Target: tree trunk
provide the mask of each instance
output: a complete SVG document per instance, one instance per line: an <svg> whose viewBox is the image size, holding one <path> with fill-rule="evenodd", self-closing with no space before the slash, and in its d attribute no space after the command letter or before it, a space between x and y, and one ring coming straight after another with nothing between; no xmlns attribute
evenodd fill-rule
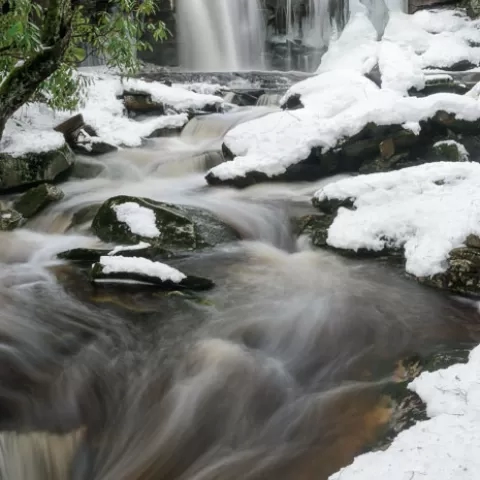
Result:
<svg viewBox="0 0 480 480"><path fill-rule="evenodd" d="M18 109L32 98L40 85L44 81L57 70L61 63L68 47L71 35L71 15L70 0L50 0L48 9L44 18L42 33L42 42L43 50L29 59L22 65L14 68L0 86L0 141L3 134L6 122Z"/></svg>

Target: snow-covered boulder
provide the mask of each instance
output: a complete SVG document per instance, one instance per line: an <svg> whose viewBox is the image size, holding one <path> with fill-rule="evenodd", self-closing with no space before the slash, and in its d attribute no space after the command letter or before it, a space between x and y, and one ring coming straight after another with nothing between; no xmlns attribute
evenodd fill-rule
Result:
<svg viewBox="0 0 480 480"><path fill-rule="evenodd" d="M213 246L220 243L233 241L239 238L233 230L208 212L194 207L181 205L174 205L158 202L145 198L118 196L109 199L101 206L92 223L92 229L101 240L121 245L132 245L144 242L168 252L175 252L193 250Z"/></svg>
<svg viewBox="0 0 480 480"><path fill-rule="evenodd" d="M18 146L13 141L10 149L8 138L3 140L3 148L0 147L0 193L14 189L16 190L25 189L39 183L55 181L59 177L66 174L70 170L74 163L75 157L69 146L65 144L63 137L58 133L52 131L51 133L60 136L60 138L55 138L56 144L49 145L48 140L43 148L39 143L39 150L35 152L29 151L24 151L17 149ZM22 148L33 148L28 143L28 138L22 138Z"/></svg>
<svg viewBox="0 0 480 480"><path fill-rule="evenodd" d="M320 221L313 219L306 223L305 230L317 246L326 246L351 254L385 255L392 254L405 256L405 270L425 283L457 292L479 293L480 279L480 196L478 186L480 182L480 164L467 162L435 162L392 172L357 176L329 184L315 194L312 203L326 215Z"/></svg>

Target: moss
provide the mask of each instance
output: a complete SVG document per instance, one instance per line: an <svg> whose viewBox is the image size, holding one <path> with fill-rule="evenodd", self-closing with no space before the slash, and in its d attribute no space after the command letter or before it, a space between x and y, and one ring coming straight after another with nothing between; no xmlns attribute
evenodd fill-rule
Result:
<svg viewBox="0 0 480 480"><path fill-rule="evenodd" d="M0 212L0 231L10 231L20 226L24 223L24 219L22 215L18 212L14 210L10 209L2 209Z"/></svg>

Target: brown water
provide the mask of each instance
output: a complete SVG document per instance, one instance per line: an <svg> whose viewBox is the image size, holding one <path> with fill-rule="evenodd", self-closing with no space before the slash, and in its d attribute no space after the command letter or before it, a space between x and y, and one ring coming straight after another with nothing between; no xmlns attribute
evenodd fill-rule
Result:
<svg viewBox="0 0 480 480"><path fill-rule="evenodd" d="M123 151L97 160L81 160L102 170L94 179L74 178L62 186L67 197L29 224L29 228L0 235L0 413L0 479L29 480L233 480L323 480L383 436L396 406L386 394L399 360L414 355L425 357L435 352L470 345L478 338L477 314L471 307L409 281L397 270L379 262L347 260L324 251L312 251L304 239L296 239L290 227L290 215L310 211L310 196L321 184L262 185L241 191L206 188L203 177L206 168L219 160L218 151L225 124L212 117L180 138L159 139L138 150ZM88 230L88 221L70 224L76 213L120 193L206 207L240 232L244 240L172 262L183 271L212 278L218 286L200 299L174 293L166 294L147 288L92 286L83 273L54 259L57 252L71 248L101 246ZM225 118L233 124L249 117L244 111Z"/></svg>

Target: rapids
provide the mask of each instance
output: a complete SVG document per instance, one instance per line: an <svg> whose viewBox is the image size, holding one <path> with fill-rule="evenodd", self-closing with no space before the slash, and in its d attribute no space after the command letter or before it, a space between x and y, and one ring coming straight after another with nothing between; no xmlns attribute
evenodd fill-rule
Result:
<svg viewBox="0 0 480 480"><path fill-rule="evenodd" d="M387 429L396 405L388 393L398 374L398 361L412 356L425 357L436 352L468 347L478 337L477 314L472 307L408 280L394 266L371 260L350 260L325 251L313 251L305 239L297 239L290 218L312 212L310 196L323 183L258 185L242 191L206 187L204 171L223 160L220 153L221 138L230 127L255 116L267 114L274 109L263 107L193 119L179 137L151 140L141 149L119 151L96 160L81 157L73 177L61 186L66 196L22 229L0 235L0 408L0 478L24 480L257 480L324 479L378 441ZM238 231L243 240L171 262L179 269L212 278L218 286L202 298L160 293L151 288L93 286L80 271L55 259L56 253L70 248L102 246L89 232L89 210L116 194L134 195L207 208Z"/></svg>

